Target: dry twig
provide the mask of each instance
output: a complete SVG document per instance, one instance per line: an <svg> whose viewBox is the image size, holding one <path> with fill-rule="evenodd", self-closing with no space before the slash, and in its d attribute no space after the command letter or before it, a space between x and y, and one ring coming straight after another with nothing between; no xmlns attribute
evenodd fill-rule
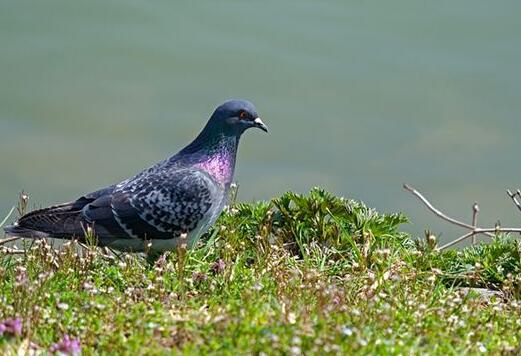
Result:
<svg viewBox="0 0 521 356"><path fill-rule="evenodd" d="M0 239L0 246L13 241L20 239L22 237L14 236L13 237L3 238L5 239ZM5 224L12 214L16 208L14 207L13 206L7 215L0 223L0 229Z"/></svg>
<svg viewBox="0 0 521 356"><path fill-rule="evenodd" d="M27 251L16 248L4 247L6 246L0 248L0 252L4 253L5 254L25 254L26 252Z"/></svg>
<svg viewBox="0 0 521 356"><path fill-rule="evenodd" d="M14 212L15 208L16 207L12 207L10 211L7 215L0 223L0 227L1 227L5 224L12 214Z"/></svg>
<svg viewBox="0 0 521 356"><path fill-rule="evenodd" d="M513 201L517 208L521 211L521 202L517 199L520 198L521 198L521 192L519 189L514 193L507 189L507 193L509 196Z"/></svg>
<svg viewBox="0 0 521 356"><path fill-rule="evenodd" d="M21 238L22 237L16 236L12 237L10 237L2 239L0 239L0 245L3 245L10 242L15 241Z"/></svg>
<svg viewBox="0 0 521 356"><path fill-rule="evenodd" d="M473 206L472 225L466 223L453 218L447 215L435 207L418 191L408 184L404 184L403 187L415 196L433 213L440 218L454 225L470 230L469 232L446 244L437 249L441 250L445 249L470 237L472 238L473 243L475 243L475 235L482 234L491 237L495 237L497 234L502 232L507 233L521 233L521 228L501 228L498 224L493 228L483 228L477 227L477 216L479 211L479 207L476 202ZM514 194L512 196L509 190L509 194L516 204L521 211L521 203L517 200L516 196L521 197L521 193L519 190Z"/></svg>
<svg viewBox="0 0 521 356"><path fill-rule="evenodd" d="M477 216L479 212L479 206L476 201L473 205L472 210L473 210L472 219L472 226L474 226L474 230L477 226ZM476 235L474 232L472 235L472 243L473 245L476 244Z"/></svg>

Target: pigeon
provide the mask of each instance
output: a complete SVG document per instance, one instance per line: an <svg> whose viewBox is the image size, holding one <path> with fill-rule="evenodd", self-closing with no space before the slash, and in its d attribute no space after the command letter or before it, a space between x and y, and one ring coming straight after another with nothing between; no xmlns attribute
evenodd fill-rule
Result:
<svg viewBox="0 0 521 356"><path fill-rule="evenodd" d="M258 128L268 133L268 128L262 121L252 103L245 100L229 100L216 108L205 126L195 139L176 154L121 182L85 195L74 201L30 212L22 216L13 224L4 228L7 235L31 238L86 239L86 231L92 231L96 237L97 245L125 252L145 252L151 255L159 255L163 252L176 249L182 241L189 248L193 247L201 235L213 225L225 206L234 174L238 146L241 135L249 128Z"/></svg>

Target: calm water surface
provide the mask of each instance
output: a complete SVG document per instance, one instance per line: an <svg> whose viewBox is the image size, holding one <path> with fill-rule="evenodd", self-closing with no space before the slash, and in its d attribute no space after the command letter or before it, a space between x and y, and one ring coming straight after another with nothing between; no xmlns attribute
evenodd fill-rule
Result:
<svg viewBox="0 0 521 356"><path fill-rule="evenodd" d="M425 192L438 206L460 218L470 218L470 206L476 199L481 205L480 222L491 225L500 217L503 224L521 225L521 217L512 207L503 190L521 186L521 2L517 1L383 1L211 1L185 2L157 1L1 1L0 7L0 216L8 211L23 188L30 193L32 203L42 205L69 200L83 193L120 180L177 151L197 134L215 106L230 96L252 99L271 130L270 135L248 131L241 144L236 175L242 200L266 199L289 189L303 192L320 185L335 193L362 200L382 211L404 211L414 222L406 229L419 235L427 226L447 238L459 232L436 220L400 187L406 181Z"/></svg>

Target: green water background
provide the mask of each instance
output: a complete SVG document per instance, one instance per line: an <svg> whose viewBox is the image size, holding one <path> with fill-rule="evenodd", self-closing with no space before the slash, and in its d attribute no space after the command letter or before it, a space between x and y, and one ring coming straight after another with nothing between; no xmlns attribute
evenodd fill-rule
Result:
<svg viewBox="0 0 521 356"><path fill-rule="evenodd" d="M504 225L521 225L521 217L503 192L521 186L521 69L521 2L517 1L300 1L12 1L2 0L0 10L0 216L16 203L19 190L26 189L37 206L70 200L81 194L116 182L177 151L198 132L215 106L229 97L252 99L271 131L269 135L248 131L241 143L236 173L241 200L266 199L290 189L301 192L320 185L335 193L362 200L382 211L403 211L414 221L407 229L418 235L428 226L446 239L461 231L438 221L401 188L402 182L410 182L429 196L439 207L456 216L470 220L470 207L476 199L481 205L480 223L491 226L499 217Z"/></svg>

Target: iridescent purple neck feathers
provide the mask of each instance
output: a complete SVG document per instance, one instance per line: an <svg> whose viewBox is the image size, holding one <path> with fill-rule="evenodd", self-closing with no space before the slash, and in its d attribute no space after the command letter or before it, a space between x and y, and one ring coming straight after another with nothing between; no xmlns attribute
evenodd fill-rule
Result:
<svg viewBox="0 0 521 356"><path fill-rule="evenodd" d="M201 135L178 154L176 158L180 158L186 163L204 170L214 179L220 184L227 188L233 180L237 149L239 137L235 136L230 136L219 134L211 136Z"/></svg>
<svg viewBox="0 0 521 356"><path fill-rule="evenodd" d="M220 141L218 146L210 148L206 153L202 153L200 161L193 165L196 166L206 171L218 182L227 188L228 188L233 179L237 149L238 139L234 137L230 137Z"/></svg>

